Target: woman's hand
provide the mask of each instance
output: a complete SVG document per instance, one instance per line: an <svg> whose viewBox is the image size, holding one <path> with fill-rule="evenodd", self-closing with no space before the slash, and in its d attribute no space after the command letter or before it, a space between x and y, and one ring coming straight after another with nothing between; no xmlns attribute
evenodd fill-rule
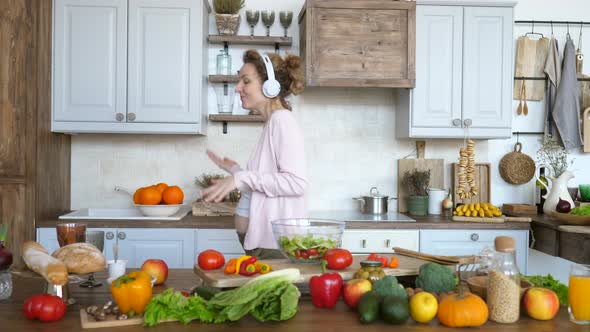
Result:
<svg viewBox="0 0 590 332"><path fill-rule="evenodd" d="M207 188L201 191L201 198L206 202L221 202L232 190L236 189L235 181L233 176L229 176L219 180L214 180L214 184Z"/></svg>
<svg viewBox="0 0 590 332"><path fill-rule="evenodd" d="M206 151L207 156L210 158L211 162L212 161L219 167L229 173L231 173L231 168L235 166L239 167L238 163L233 160L230 159L225 157L223 159L216 154L212 151L208 149Z"/></svg>

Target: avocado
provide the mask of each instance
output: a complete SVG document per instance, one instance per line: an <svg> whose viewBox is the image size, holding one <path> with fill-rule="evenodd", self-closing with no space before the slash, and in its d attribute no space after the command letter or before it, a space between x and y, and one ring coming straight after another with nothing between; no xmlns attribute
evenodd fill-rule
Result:
<svg viewBox="0 0 590 332"><path fill-rule="evenodd" d="M221 291L220 289L211 287L203 286L201 286L196 288L193 292L193 294L195 293L199 295L202 298L206 300L210 300L213 296Z"/></svg>
<svg viewBox="0 0 590 332"><path fill-rule="evenodd" d="M403 324L408 320L409 316L409 308L407 299L393 295L389 295L391 296L386 296L381 304L381 318L386 322L392 324Z"/></svg>
<svg viewBox="0 0 590 332"><path fill-rule="evenodd" d="M379 311L381 299L380 295L373 291L363 294L359 301L357 309L361 323L371 323L379 318Z"/></svg>

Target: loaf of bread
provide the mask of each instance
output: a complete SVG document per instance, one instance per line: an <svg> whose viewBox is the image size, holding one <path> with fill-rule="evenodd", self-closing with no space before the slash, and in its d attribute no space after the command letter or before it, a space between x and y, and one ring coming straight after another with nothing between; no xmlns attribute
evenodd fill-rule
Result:
<svg viewBox="0 0 590 332"><path fill-rule="evenodd" d="M56 285L64 285L68 283L68 272L65 264L61 261L49 255L47 251L39 243L32 241L27 241L22 245L23 259L28 267L32 270L41 275L50 283Z"/></svg>
<svg viewBox="0 0 590 332"><path fill-rule="evenodd" d="M88 243L74 243L62 247L55 251L52 256L64 262L69 273L84 274L102 271L106 268L106 261L102 253L94 246Z"/></svg>

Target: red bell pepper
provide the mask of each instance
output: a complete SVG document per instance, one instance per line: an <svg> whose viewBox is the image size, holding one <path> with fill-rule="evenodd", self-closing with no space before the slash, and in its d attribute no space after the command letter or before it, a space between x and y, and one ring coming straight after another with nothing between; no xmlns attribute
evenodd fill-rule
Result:
<svg viewBox="0 0 590 332"><path fill-rule="evenodd" d="M383 256L377 256L379 255L375 253L371 253L367 258L367 260L375 261L379 261L382 263L382 267L386 267L388 263L388 261L387 257Z"/></svg>
<svg viewBox="0 0 590 332"><path fill-rule="evenodd" d="M250 258L242 262L241 263L239 269L239 274L242 275L247 276L251 276L257 273L255 266L256 258L257 257L250 257Z"/></svg>
<svg viewBox="0 0 590 332"><path fill-rule="evenodd" d="M342 277L337 273L326 273L327 260L322 261L322 275L311 277L309 285L313 304L318 308L331 308L335 306L341 294L343 285Z"/></svg>

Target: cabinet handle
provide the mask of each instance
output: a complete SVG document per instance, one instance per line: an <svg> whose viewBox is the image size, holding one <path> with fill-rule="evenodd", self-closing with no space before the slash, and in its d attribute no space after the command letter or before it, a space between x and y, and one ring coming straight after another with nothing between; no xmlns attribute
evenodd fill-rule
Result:
<svg viewBox="0 0 590 332"><path fill-rule="evenodd" d="M126 236L125 232L118 232L117 237L119 238L117 239L123 240L127 237Z"/></svg>
<svg viewBox="0 0 590 332"><path fill-rule="evenodd" d="M106 239L108 240L112 240L114 237L114 233L112 232L107 232L106 235Z"/></svg>
<svg viewBox="0 0 590 332"><path fill-rule="evenodd" d="M468 118L466 119L465 119L463 123L465 127L468 127L472 125L472 120Z"/></svg>
<svg viewBox="0 0 590 332"><path fill-rule="evenodd" d="M366 248L366 241L364 238L361 242L361 246L362 248Z"/></svg>
<svg viewBox="0 0 590 332"><path fill-rule="evenodd" d="M473 241L478 241L479 237L480 236L476 233L472 233L474 234L471 234L470 239Z"/></svg>
<svg viewBox="0 0 590 332"><path fill-rule="evenodd" d="M390 246L391 242L388 238L385 243L385 245L388 249Z"/></svg>
<svg viewBox="0 0 590 332"><path fill-rule="evenodd" d="M452 125L455 127L459 127L461 124L461 120L457 118L452 120Z"/></svg>
<svg viewBox="0 0 590 332"><path fill-rule="evenodd" d="M117 113L116 116L116 120L120 122L124 120L124 115L121 113Z"/></svg>
<svg viewBox="0 0 590 332"><path fill-rule="evenodd" d="M135 113L131 112L132 113L128 113L127 118L130 121L135 121L136 117Z"/></svg>

